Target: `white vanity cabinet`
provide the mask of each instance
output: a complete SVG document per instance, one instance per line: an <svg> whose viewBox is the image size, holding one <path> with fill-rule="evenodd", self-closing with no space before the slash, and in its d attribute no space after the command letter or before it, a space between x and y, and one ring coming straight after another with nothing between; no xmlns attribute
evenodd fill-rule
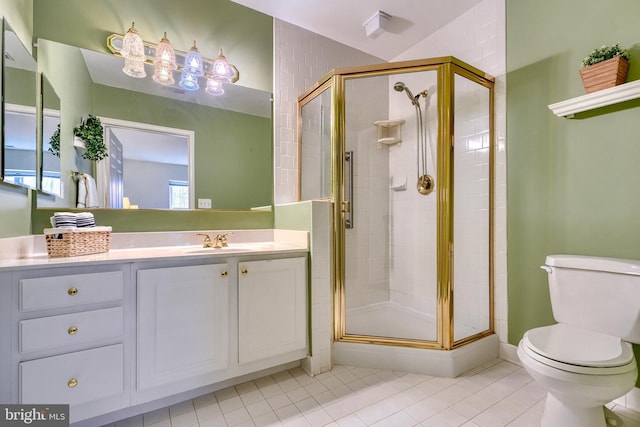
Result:
<svg viewBox="0 0 640 427"><path fill-rule="evenodd" d="M46 260L37 265L21 264L0 269L0 403L69 404L71 423L80 427L109 424L119 419L167 406L255 377L296 366L308 353L307 251L305 247L292 249L286 247L248 251L174 252L157 257L143 251L139 256L130 251L97 256Z"/></svg>
<svg viewBox="0 0 640 427"><path fill-rule="evenodd" d="M307 355L307 292L306 257L289 258L239 262L238 267L238 360L241 365L284 355L288 355L291 360L301 359Z"/></svg>
<svg viewBox="0 0 640 427"><path fill-rule="evenodd" d="M229 265L219 264L143 269L137 270L137 399L138 403L204 386L216 382L216 373L226 369L229 363L230 292Z"/></svg>
<svg viewBox="0 0 640 427"><path fill-rule="evenodd" d="M129 265L111 265L88 267L63 267L18 271L10 274L13 305L11 312L11 375L2 376L18 386L9 389L10 401L24 404L61 403L69 404L71 423L130 406L129 388L125 379L129 372L126 366L127 355L126 348L125 290L129 277Z"/></svg>

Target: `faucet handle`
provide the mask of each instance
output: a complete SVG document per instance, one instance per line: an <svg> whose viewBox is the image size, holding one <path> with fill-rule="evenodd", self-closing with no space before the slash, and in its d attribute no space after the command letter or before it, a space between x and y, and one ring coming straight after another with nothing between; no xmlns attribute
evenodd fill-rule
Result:
<svg viewBox="0 0 640 427"><path fill-rule="evenodd" d="M226 232L218 234L217 234L214 240L214 245L217 245L214 247L228 247L228 243L227 239L228 235L233 234L232 232Z"/></svg>
<svg viewBox="0 0 640 427"><path fill-rule="evenodd" d="M203 241L203 248L210 248L212 247L212 243L211 239L209 235L204 233L196 233L196 235L200 236L204 236Z"/></svg>

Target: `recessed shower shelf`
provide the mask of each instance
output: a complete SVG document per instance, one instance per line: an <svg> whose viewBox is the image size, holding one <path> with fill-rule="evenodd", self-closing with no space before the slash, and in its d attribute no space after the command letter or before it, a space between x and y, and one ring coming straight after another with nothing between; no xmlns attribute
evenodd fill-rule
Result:
<svg viewBox="0 0 640 427"><path fill-rule="evenodd" d="M378 129L378 148L381 148L383 146L390 146L398 144L402 141L401 134L401 125L406 122L403 120L380 120L374 122Z"/></svg>
<svg viewBox="0 0 640 427"><path fill-rule="evenodd" d="M640 80L631 82L577 97L549 105L549 109L555 114L560 117L572 118L575 114L626 101L640 98Z"/></svg>

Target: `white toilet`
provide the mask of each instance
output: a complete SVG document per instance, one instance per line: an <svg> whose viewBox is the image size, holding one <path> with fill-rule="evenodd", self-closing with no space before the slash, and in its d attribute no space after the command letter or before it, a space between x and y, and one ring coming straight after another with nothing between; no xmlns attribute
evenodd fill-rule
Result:
<svg viewBox="0 0 640 427"><path fill-rule="evenodd" d="M547 271L551 303L554 317L558 324L528 330L518 345L517 354L528 373L548 391L541 427L606 427L604 405L625 394L633 388L637 377L637 365L630 343L640 343L640 261L572 255L547 256L543 269Z"/></svg>

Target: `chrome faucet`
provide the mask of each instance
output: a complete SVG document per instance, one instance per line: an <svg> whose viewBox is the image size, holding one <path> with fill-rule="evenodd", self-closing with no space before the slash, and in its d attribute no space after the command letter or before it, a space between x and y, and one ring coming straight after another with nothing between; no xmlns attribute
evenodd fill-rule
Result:
<svg viewBox="0 0 640 427"><path fill-rule="evenodd" d="M204 236L203 241L203 248L210 248L212 247L212 243L211 239L208 234L201 233L197 233L197 235L202 236Z"/></svg>
<svg viewBox="0 0 640 427"><path fill-rule="evenodd" d="M219 248L228 247L228 243L227 238L228 235L232 233L228 232L225 232L227 233L221 233L216 235L213 241L213 247L215 248Z"/></svg>

